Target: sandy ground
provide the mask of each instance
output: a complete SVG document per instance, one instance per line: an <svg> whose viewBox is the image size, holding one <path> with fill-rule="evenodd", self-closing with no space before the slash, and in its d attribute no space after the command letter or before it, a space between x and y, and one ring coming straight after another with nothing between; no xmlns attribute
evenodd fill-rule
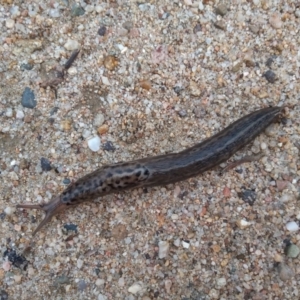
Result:
<svg viewBox="0 0 300 300"><path fill-rule="evenodd" d="M300 63L300 2L272 0L226 1L191 0L155 1L22 1L2 0L0 8L0 220L2 266L0 272L0 299L102 299L180 299L184 300L237 299L299 299L300 264L299 259L300 236L299 232L300 210L299 205ZM281 122L273 124L252 143L232 157L231 163L247 155L262 154L260 159L236 167L220 175L226 164L195 178L169 186L134 190L106 196L93 202L87 202L56 216L33 238L31 234L43 217L41 211L16 209L16 204L26 202L45 203L63 191L68 184L103 165L183 150L212 135L244 115L262 107L289 105ZM63 66L76 48L81 51L70 68L64 70Z"/></svg>

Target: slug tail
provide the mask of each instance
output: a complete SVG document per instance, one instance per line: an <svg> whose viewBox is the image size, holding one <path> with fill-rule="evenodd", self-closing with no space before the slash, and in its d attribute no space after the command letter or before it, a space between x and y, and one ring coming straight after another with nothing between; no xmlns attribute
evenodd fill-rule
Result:
<svg viewBox="0 0 300 300"><path fill-rule="evenodd" d="M23 204L19 204L16 206L17 208L32 209L37 209L42 210L45 212L45 216L38 226L34 231L32 234L33 236L46 224L50 221L52 217L66 208L66 204L62 203L60 199L60 196L58 196L50 201L50 202L43 204L29 204L27 203Z"/></svg>

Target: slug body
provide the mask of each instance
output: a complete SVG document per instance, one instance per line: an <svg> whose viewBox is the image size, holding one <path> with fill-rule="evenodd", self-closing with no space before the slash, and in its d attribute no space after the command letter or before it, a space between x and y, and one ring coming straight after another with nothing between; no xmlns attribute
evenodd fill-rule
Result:
<svg viewBox="0 0 300 300"><path fill-rule="evenodd" d="M63 191L61 195L53 199L48 204L21 204L16 206L22 208L41 209L45 211L46 215L44 219L35 230L33 235L45 224L50 220L53 215L69 206L76 205L84 201L91 200L104 195L138 187L147 187L164 185L184 180L202 173L229 159L234 153L249 143L277 118L282 111L282 107L275 107L261 109L247 115L236 121L217 134L192 147L181 152L145 158L129 162L119 163L102 167L91 173L79 179Z"/></svg>

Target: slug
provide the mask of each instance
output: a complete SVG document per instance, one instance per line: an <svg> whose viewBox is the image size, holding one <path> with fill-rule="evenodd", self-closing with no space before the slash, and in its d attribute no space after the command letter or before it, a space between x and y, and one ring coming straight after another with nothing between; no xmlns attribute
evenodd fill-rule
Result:
<svg viewBox="0 0 300 300"><path fill-rule="evenodd" d="M118 163L101 167L93 172L79 179L68 187L58 196L53 199L48 203L40 204L19 204L16 208L35 209L39 209L45 211L45 217L32 234L35 235L54 215L68 207L76 205L84 201L88 201L107 194L114 193L129 189L140 187L160 186L181 181L200 174L216 166L230 158L234 153L249 143L280 115L283 107L270 107L258 110L247 115L236 121L215 135L192 147L180 152L145 158L128 162Z"/></svg>

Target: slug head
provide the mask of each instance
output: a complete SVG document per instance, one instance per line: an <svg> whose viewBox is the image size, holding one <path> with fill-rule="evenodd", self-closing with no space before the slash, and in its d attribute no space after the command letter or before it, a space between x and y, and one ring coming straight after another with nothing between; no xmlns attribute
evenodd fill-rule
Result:
<svg viewBox="0 0 300 300"><path fill-rule="evenodd" d="M37 209L42 210L45 212L45 216L38 226L34 231L32 235L34 236L44 225L50 221L53 216L60 212L64 210L67 206L65 203L61 202L60 196L58 196L50 201L50 202L43 204L19 204L16 206L17 208L32 209Z"/></svg>

